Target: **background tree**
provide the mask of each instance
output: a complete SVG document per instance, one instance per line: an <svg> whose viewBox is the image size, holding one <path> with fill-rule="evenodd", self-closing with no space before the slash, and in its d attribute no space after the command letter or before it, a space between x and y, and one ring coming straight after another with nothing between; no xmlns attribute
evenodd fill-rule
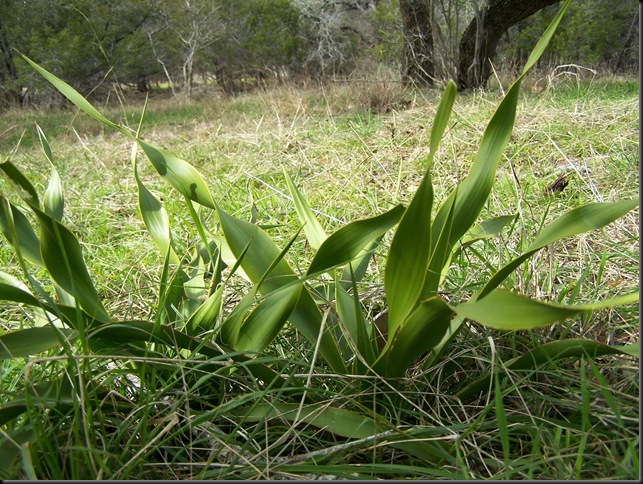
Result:
<svg viewBox="0 0 643 484"><path fill-rule="evenodd" d="M638 41L639 9L635 2L626 2L615 0L576 0L570 6L555 37L551 41L542 61L545 64L574 63L595 68L599 67L615 72L630 69L638 69ZM504 58L521 63L525 61L534 39L538 34L538 29L547 25L556 13L557 5L542 10L531 17L520 22L510 29L499 46L499 52Z"/></svg>
<svg viewBox="0 0 643 484"><path fill-rule="evenodd" d="M503 34L520 21L532 15L545 7L559 2L561 0L491 0L486 7L476 11L476 15L463 33L459 48L458 73L458 86L462 89L484 87L491 73L491 63L495 56L498 43Z"/></svg>
<svg viewBox="0 0 643 484"><path fill-rule="evenodd" d="M159 64L164 65L164 71L169 78L171 84L175 81L166 67L170 63L175 66L180 62L180 84L185 94L189 97L193 87L195 71L195 63L200 53L211 44L220 39L221 18L220 13L221 6L218 2L210 0L150 0L149 5L158 11L157 27L147 35Z"/></svg>
<svg viewBox="0 0 643 484"><path fill-rule="evenodd" d="M0 55L3 61L0 67L1 92L5 101L19 97L22 104L34 103L48 105L58 105L63 102L59 95L44 82L14 54L16 50L36 60L52 72L65 79L86 96L93 92L99 96L110 88L113 83L124 82L138 83L153 72L150 55L140 31L153 13L142 0L133 0L129 2L110 0L95 2L88 0L34 0L27 2L8 0L0 2ZM105 82L109 73L110 79Z"/></svg>
<svg viewBox="0 0 643 484"><path fill-rule="evenodd" d="M301 35L306 53L302 66L306 74L315 79L320 80L337 75L346 74L357 67L358 61L375 42L373 27L369 18L382 0L293 0L293 4L299 9L302 22Z"/></svg>
<svg viewBox="0 0 643 484"><path fill-rule="evenodd" d="M248 0L240 3L223 0L60 0L0 0L0 107L20 105L61 106L65 101L26 66L15 50L25 54L87 95L105 97L114 86L128 86L145 92L164 80L173 92L190 94L196 84L215 84L228 94L287 79L303 79L318 82L356 74L374 76L382 62L397 70L403 82L426 86L450 78L458 81L460 88L484 87L493 65L500 69L523 64L535 41L559 9L558 0ZM638 4L619 0L577 0L572 3L540 64L572 63L615 71L638 69Z"/></svg>
<svg viewBox="0 0 643 484"><path fill-rule="evenodd" d="M205 62L216 75L217 83L230 95L259 84L264 84L270 80L279 81L289 77L292 73L298 71L304 56L302 48L300 12L290 0L250 0L246 2L227 2L223 10L224 38L206 49L204 53Z"/></svg>
<svg viewBox="0 0 643 484"><path fill-rule="evenodd" d="M435 72L434 57L434 48L432 22L433 17L432 10L433 2L426 0L399 0L400 15L402 22L404 44L402 64L402 74L404 82L427 86L433 85Z"/></svg>

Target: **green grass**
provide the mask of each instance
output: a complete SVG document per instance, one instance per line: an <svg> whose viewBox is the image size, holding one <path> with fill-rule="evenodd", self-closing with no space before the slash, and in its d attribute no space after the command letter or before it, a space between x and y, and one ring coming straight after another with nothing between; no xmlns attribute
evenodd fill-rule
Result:
<svg viewBox="0 0 643 484"><path fill-rule="evenodd" d="M538 343L582 335L607 344L636 343L639 335L638 307L619 307L531 332L504 333L477 326L466 327L435 371L424 374L420 360L403 390L394 390L377 381L329 375L324 367L310 368L313 349L295 331L284 331L264 355L283 373L302 380L311 375L310 394L319 402L365 411L378 399L407 402L392 419L413 424L414 438L440 440L454 445L455 460L435 470L414 456L373 440L354 445L316 427L276 420L267 422L240 421L229 417L249 402L274 402L289 389L266 389L240 371L234 380L217 379L207 364L155 354L137 361L139 380L134 380L123 357L67 358L64 352L1 363L2 404L57 375L90 376L85 394L43 414L36 404L26 415L40 436L29 459L23 459L19 476L60 479L83 478L305 478L322 474L351 478L553 479L638 478L639 404L638 361L623 357L545 366L538 371L509 372L473 401L463 402L448 396L491 365L502 365ZM142 137L192 163L203 174L217 202L228 212L250 221L252 206L260 223L279 225L268 231L282 248L300 226L283 174L285 167L329 233L351 220L381 213L397 203L408 203L422 176L439 93L348 84L305 90L290 87L228 99L203 98L190 102L151 98ZM481 217L518 213L517 223L499 238L476 244L453 261L454 271L445 290L454 301L478 288L473 284L527 245L541 226L573 207L593 201L615 201L638 196L638 84L628 79L556 80L544 92L521 94L514 134L499 168L497 182ZM126 142L74 111L52 113L9 112L0 115L0 153L28 172L38 189L44 192L48 167L38 145L33 123L37 122L48 137L66 194L65 221L80 239L90 271L109 311L117 317L146 319L155 304L162 263L136 210L136 191ZM514 273L508 285L536 298L579 304L627 293L638 286L638 209L599 231L562 241L541 252ZM434 166L435 197L439 200L467 174L484 127L502 96L499 92L460 94ZM196 235L186 228L187 216L178 196L143 163L140 174L149 188L166 203L175 238L184 249ZM383 302L383 257L377 254L361 288L368 309L376 313ZM139 100L127 106L107 106L107 117L136 127L142 106ZM287 256L294 267L305 267L313 255L300 236ZM570 184L560 195L546 196L543 191L558 175L559 170L569 170ZM408 107L374 112L373 95L411 101ZM3 330L15 329L24 320L20 311L1 309ZM0 257L9 272L17 274L16 261L2 239ZM110 388L109 394L90 391L92 384ZM224 297L231 304L241 296L232 291Z"/></svg>

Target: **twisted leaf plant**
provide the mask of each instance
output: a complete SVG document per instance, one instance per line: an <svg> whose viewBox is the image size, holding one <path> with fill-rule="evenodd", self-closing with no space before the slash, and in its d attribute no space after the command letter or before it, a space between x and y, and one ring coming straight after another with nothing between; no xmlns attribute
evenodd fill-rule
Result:
<svg viewBox="0 0 643 484"><path fill-rule="evenodd" d="M340 375L371 375L398 382L424 353L424 369L432 368L467 320L499 331L531 330L601 308L637 302L638 292L585 305L563 305L537 300L500 287L513 271L541 249L562 239L603 227L638 206L637 200L588 204L569 211L546 225L521 254L501 267L466 301L446 301L440 294L453 259L471 242L496 236L516 218L512 215L476 222L492 190L497 167L512 133L522 79L543 53L567 7L567 2L537 43L522 72L504 96L480 140L479 150L467 177L452 190L441 205L436 208L430 170L455 102L456 86L448 82L432 124L426 172L408 206L398 205L379 215L349 223L328 236L286 172L285 177L308 244L316 252L304 274L292 269L285 256L299 233L281 250L260 226L229 214L212 196L203 178L192 165L141 139L140 134L107 119L75 90L25 56L25 60L83 112L132 140L132 164L139 197L139 210L152 240L165 257L157 310L152 321L115 321L106 310L84 262L79 241L62 222L63 206L62 186L44 133L39 132L43 150L52 165L49 187L42 199L24 174L8 160L0 165L1 171L22 199L23 206L12 203L3 193L0 198L0 228L16 254L28 284L2 273L0 299L29 307L40 324L0 334L0 358L20 358L62 346L72 355L98 353L145 356L162 352L185 358L230 358L269 387L306 384L287 380L258 357L276 338L287 321L308 339L329 370ZM257 403L234 411L241 419L254 420L277 416L290 421L304 421L346 438L363 438L394 430L396 426L381 416L318 404L308 398L299 402ZM139 148L161 177L182 195L198 234L198 243L185 258L177 255L166 210L138 176ZM374 250L389 230L395 230L386 257L383 283L389 312L386 342L380 349L374 326L362 309L357 284L364 275ZM636 346L608 346L586 339L569 339L541 345L504 365L504 370L531 368L558 358L618 354L639 355ZM447 447L404 441L405 433L386 434L392 444L433 463L451 459ZM223 307L222 295L228 279L237 272L253 284L233 308ZM20 417L27 406L22 398L0 408L0 426ZM465 399L490 386L492 371L458 390L457 397ZM30 272L30 263L49 274L56 295L50 294ZM215 211L221 233L204 222L203 211ZM24 211L30 211L40 227L38 235ZM17 442L27 442L33 435L12 433ZM15 458L17 449L3 449ZM233 376L230 369L216 370Z"/></svg>

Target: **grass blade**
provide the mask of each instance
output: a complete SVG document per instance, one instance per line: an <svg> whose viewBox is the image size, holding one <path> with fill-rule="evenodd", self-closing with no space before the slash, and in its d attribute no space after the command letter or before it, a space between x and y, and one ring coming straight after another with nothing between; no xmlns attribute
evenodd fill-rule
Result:
<svg viewBox="0 0 643 484"><path fill-rule="evenodd" d="M540 366L565 358L579 358L583 356L594 358L610 355L626 355L639 357L640 349L638 344L619 346L610 346L586 339L567 339L544 344L530 350L521 356L507 363L496 371L503 372L507 370L517 371L535 369ZM488 388L492 375L486 375L483 377L475 380L457 393L456 397L464 401Z"/></svg>
<svg viewBox="0 0 643 484"><path fill-rule="evenodd" d="M510 465L510 454L509 435L508 424L503 399L503 395L498 374L496 371L494 381L494 397L496 416L500 437L503 455L504 464L506 469L509 469Z"/></svg>
<svg viewBox="0 0 643 484"><path fill-rule="evenodd" d="M425 461L436 463L445 459L450 462L450 456L438 445L433 447L429 442L415 441L412 436L407 437L403 432L397 431L394 425L380 417L377 421L366 415L335 407L324 404L312 404L304 406L288 403L260 403L249 408L235 409L234 413L248 421L261 421L268 419L279 418L295 424L299 422L304 422L315 427L323 429L338 436L354 439L366 439L380 435L380 440L391 440L388 445L397 448L414 455ZM406 437L409 441L405 442Z"/></svg>

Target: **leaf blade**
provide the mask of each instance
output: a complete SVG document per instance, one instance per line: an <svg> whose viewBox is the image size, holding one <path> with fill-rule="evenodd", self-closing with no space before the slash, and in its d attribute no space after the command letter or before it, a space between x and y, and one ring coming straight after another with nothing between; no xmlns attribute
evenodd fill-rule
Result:
<svg viewBox="0 0 643 484"><path fill-rule="evenodd" d="M327 271L332 268L354 260L363 250L366 246L383 234L398 222L404 211L402 205L398 205L392 209L380 215L374 217L353 221L337 230L324 241L315 255L306 273L307 277Z"/></svg>
<svg viewBox="0 0 643 484"><path fill-rule="evenodd" d="M506 290L498 289L491 292L484 298L459 304L453 308L458 315L472 320L491 328L503 330L526 330L549 325L576 315L583 312L635 302L638 300L638 292L592 303L569 306L540 301Z"/></svg>
<svg viewBox="0 0 643 484"><path fill-rule="evenodd" d="M302 224L307 239L311 247L317 251L327 237L326 233L305 199L296 187L285 169L283 170L286 182L294 202L296 211Z"/></svg>

